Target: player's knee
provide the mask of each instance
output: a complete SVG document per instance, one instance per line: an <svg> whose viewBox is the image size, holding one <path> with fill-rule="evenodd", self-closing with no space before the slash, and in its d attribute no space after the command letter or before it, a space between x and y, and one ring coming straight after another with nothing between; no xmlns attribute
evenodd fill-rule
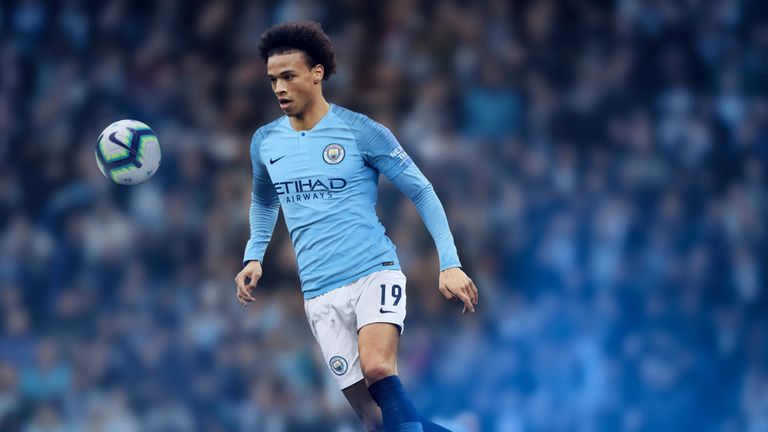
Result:
<svg viewBox="0 0 768 432"><path fill-rule="evenodd" d="M369 385L375 382L387 377L395 374L394 367L384 362L371 362L368 364L362 365L363 374L366 380Z"/></svg>

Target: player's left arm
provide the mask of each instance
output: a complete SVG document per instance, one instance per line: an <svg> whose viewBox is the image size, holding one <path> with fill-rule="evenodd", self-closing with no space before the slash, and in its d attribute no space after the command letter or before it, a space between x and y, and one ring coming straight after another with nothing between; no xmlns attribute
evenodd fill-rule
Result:
<svg viewBox="0 0 768 432"><path fill-rule="evenodd" d="M395 184L415 205L423 222L430 233L437 247L440 264L439 290L448 299L456 298L464 302L464 310L474 311L474 307L478 302L478 291L472 280L462 270L445 211L431 184L403 149L390 131L381 124L371 123L364 153L367 161Z"/></svg>
<svg viewBox="0 0 768 432"><path fill-rule="evenodd" d="M413 162L408 167L396 176L390 179L415 205L423 222L430 233L437 247L440 263L439 290L448 299L459 298L464 304L464 310L474 311L474 307L478 302L478 291L474 283L464 272L461 268L453 237L450 231L445 211L432 185Z"/></svg>

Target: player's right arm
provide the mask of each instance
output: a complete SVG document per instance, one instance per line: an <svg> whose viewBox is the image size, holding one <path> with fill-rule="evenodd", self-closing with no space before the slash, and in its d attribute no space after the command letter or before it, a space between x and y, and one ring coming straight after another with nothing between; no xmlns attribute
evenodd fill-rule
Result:
<svg viewBox="0 0 768 432"><path fill-rule="evenodd" d="M279 210L279 201L266 168L261 161L260 154L260 145L265 136L261 128L254 134L250 148L250 153L253 171L253 185L249 215L250 237L246 246L243 261L244 267L235 278L237 289L237 300L244 305L255 300L251 293L262 275L262 267L261 262L275 226Z"/></svg>

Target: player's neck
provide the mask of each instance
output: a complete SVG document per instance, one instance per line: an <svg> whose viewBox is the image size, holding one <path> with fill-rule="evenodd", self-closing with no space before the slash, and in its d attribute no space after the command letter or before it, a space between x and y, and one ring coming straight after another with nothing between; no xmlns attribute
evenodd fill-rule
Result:
<svg viewBox="0 0 768 432"><path fill-rule="evenodd" d="M304 130L304 131L312 129L328 112L330 108L329 104L321 95L316 102L307 107L307 109L300 115L289 117L291 125L295 130L300 131Z"/></svg>

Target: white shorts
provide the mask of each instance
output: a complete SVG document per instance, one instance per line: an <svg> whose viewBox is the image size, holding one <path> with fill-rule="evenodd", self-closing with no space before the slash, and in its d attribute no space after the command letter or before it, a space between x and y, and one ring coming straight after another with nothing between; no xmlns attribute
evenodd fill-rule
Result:
<svg viewBox="0 0 768 432"><path fill-rule="evenodd" d="M400 270L382 270L363 277L352 283L305 301L305 310L312 332L320 347L327 365L335 377L340 389L344 389L363 379L363 374L360 366L358 350L358 330L366 325L374 323L391 323L398 326L402 335L406 313L406 277Z"/></svg>

